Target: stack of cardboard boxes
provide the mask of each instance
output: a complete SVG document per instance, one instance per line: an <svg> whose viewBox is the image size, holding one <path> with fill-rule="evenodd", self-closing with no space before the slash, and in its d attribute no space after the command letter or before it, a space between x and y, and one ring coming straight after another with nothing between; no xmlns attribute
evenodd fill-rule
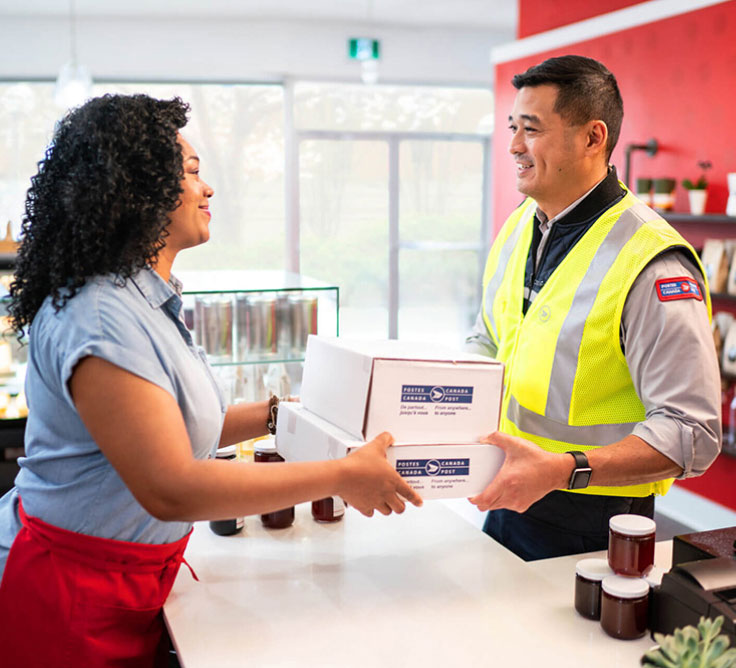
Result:
<svg viewBox="0 0 736 668"><path fill-rule="evenodd" d="M468 497L481 492L493 479L503 463L503 450L479 440L497 429L503 389L504 364L476 355L459 353L444 347L392 341L368 342L309 336L301 392L301 403L281 403L279 410L276 441L277 451L288 461L313 461L342 457L387 430L394 438L394 445L388 449L388 460L424 499Z"/></svg>

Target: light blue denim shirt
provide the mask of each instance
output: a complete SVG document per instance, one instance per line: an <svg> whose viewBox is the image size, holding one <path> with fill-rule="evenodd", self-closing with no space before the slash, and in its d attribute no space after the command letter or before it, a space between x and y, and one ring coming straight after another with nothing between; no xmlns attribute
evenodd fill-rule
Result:
<svg viewBox="0 0 736 668"><path fill-rule="evenodd" d="M120 287L112 276L93 278L57 314L48 297L31 324L26 389L29 412L25 436L26 456L18 460L21 468L13 489L0 499L0 576L4 568L8 552L20 525L17 508L19 495L26 513L58 527L90 535L143 543L168 543L182 538L192 526L186 522L165 522L155 519L138 503L89 434L72 401L68 384L76 363L86 356L98 356L166 390L176 399L183 416L195 458L202 459L214 456L227 408L201 348L195 346L183 321L179 282L174 277L168 284L151 269L144 269Z"/></svg>

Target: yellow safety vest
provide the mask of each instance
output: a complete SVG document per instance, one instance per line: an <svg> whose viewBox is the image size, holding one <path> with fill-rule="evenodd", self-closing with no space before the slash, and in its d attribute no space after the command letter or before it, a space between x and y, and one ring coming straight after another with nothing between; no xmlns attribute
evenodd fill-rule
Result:
<svg viewBox="0 0 736 668"><path fill-rule="evenodd" d="M531 241L536 203L529 198L507 219L490 252L484 274L484 320L489 333L498 348L497 358L507 366L500 426L500 431L529 440L548 451L588 450L614 443L629 435L637 423L645 419L645 408L637 396L620 343L620 324L624 302L636 277L653 258L669 248L688 249L705 277L705 273L695 251L668 223L628 192L623 199L605 212L573 247L540 290L524 316L522 312L525 269ZM591 486L578 493L637 497L666 493L672 483L671 479L650 483L618 487ZM705 297L710 318L712 309L706 284Z"/></svg>

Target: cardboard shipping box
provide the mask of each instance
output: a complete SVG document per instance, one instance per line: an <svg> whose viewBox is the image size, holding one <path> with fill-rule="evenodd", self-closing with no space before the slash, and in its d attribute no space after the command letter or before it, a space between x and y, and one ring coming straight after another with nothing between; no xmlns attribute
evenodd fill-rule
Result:
<svg viewBox="0 0 736 668"><path fill-rule="evenodd" d="M476 442L498 428L503 387L504 364L482 356L460 352L444 346L403 342L394 340L372 341L356 341L311 335L308 339L300 398L307 409L341 428L357 439L369 441L383 431L390 431L397 444L451 444Z"/></svg>
<svg viewBox="0 0 736 668"><path fill-rule="evenodd" d="M405 480L425 499L454 498L464 498L480 493L493 479L503 463L505 455L501 449L493 445L477 443L458 444L415 444L395 445L388 448L387 458ZM279 407L276 440L276 446L279 453L286 461L315 461L339 458L364 445L365 441L356 438L309 411L301 404L293 402L282 402Z"/></svg>

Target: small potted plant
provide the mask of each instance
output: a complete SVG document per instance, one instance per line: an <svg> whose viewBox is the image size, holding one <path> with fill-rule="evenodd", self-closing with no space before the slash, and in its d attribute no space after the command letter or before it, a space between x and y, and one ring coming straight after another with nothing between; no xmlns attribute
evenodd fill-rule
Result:
<svg viewBox="0 0 736 668"><path fill-rule="evenodd" d="M648 206L653 206L652 190L653 181L651 178L641 177L636 179L636 196L643 201L642 202Z"/></svg>
<svg viewBox="0 0 736 668"><path fill-rule="evenodd" d="M657 666L663 668L736 668L736 649L729 648L730 641L728 636L720 633L724 619L722 615L714 619L701 617L697 627L689 626L675 630L673 635L654 634L658 647L647 652L641 659L641 666Z"/></svg>
<svg viewBox="0 0 736 668"><path fill-rule="evenodd" d="M662 211L669 211L673 208L675 196L676 180L672 178L655 178L653 181L653 193L652 202L655 209Z"/></svg>
<svg viewBox="0 0 736 668"><path fill-rule="evenodd" d="M705 174L712 166L711 161L704 160L696 162L701 171L701 175L695 182L685 178L682 182L683 187L688 190L688 194L691 212L694 215L703 215L707 197L707 188L708 184Z"/></svg>

